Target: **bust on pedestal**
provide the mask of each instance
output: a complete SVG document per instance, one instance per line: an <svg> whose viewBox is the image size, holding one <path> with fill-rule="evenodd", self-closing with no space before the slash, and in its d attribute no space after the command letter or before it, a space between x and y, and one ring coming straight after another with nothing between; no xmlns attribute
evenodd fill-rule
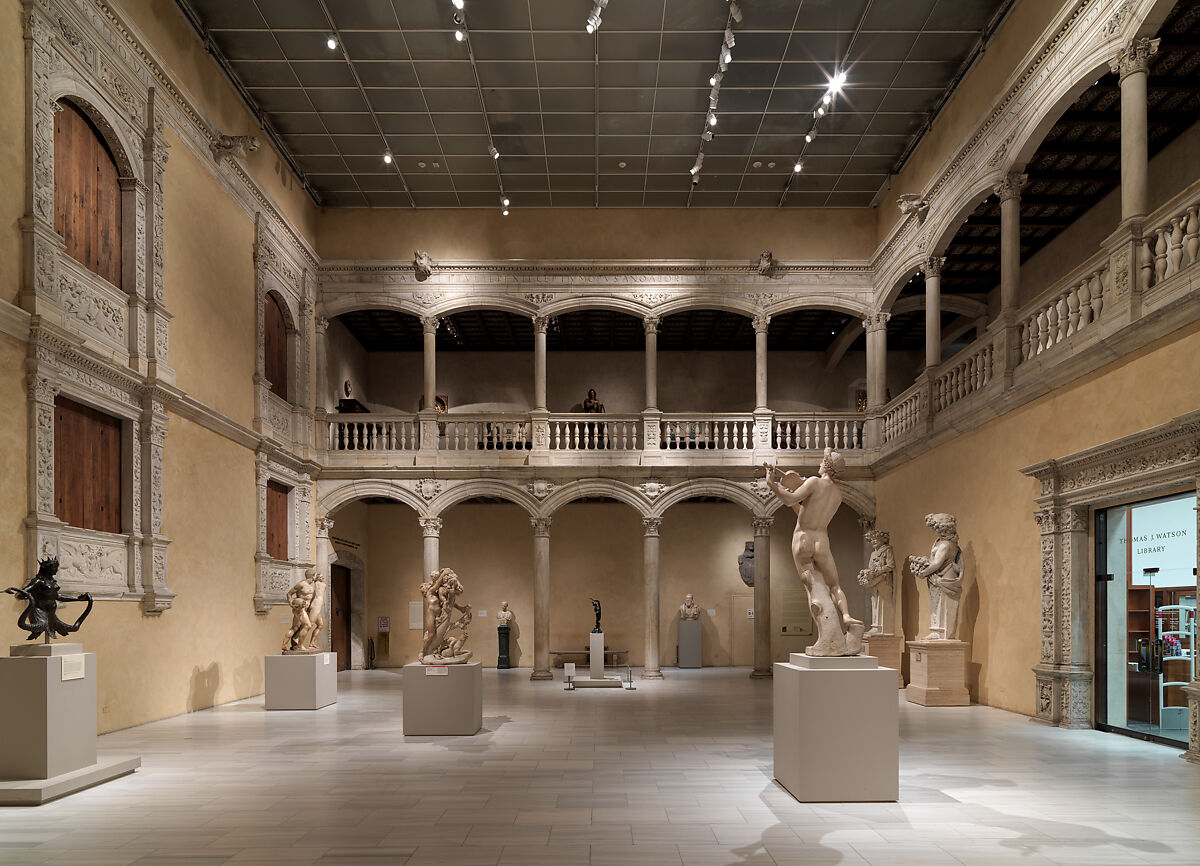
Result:
<svg viewBox="0 0 1200 866"><path fill-rule="evenodd" d="M944 513L933 513L926 516L925 522L934 532L936 537L929 557L909 556L907 562L909 569L918 580L925 580L928 585L930 613L930 631L923 639L908 642L910 658L910 682L905 695L910 702L926 706L960 706L970 704L970 695L965 683L968 643L957 640L958 612L963 580L963 558L958 542L955 516Z"/></svg>
<svg viewBox="0 0 1200 866"><path fill-rule="evenodd" d="M700 620L701 607L694 602L693 594L688 593L679 609L678 638L678 667L683 668L702 668L702 626Z"/></svg>
<svg viewBox="0 0 1200 866"><path fill-rule="evenodd" d="M505 670L510 668L510 627L514 614L510 609L508 601L502 601L499 609L496 613L498 638L498 652L497 669Z"/></svg>

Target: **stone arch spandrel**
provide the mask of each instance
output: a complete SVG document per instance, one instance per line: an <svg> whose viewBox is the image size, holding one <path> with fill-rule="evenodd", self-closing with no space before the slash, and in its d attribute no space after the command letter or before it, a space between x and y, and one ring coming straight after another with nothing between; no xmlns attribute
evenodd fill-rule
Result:
<svg viewBox="0 0 1200 866"><path fill-rule="evenodd" d="M750 517L768 516L767 506L768 501L755 494L749 486L721 478L701 478L691 480L672 486L654 502L652 510L648 516L661 517L674 505L696 497L712 497L743 506L748 512Z"/></svg>
<svg viewBox="0 0 1200 866"><path fill-rule="evenodd" d="M541 516L551 516L565 505L582 498L591 496L604 497L618 501L631 507L642 517L651 516L653 510L649 500L634 487L618 481L595 478L590 478L568 483L560 487L541 504L540 510Z"/></svg>
<svg viewBox="0 0 1200 866"><path fill-rule="evenodd" d="M876 509L874 495L852 484L839 480L838 487L842 494L842 504L849 507L859 515L860 519L873 522L875 518ZM785 507L777 497L771 496L765 507L765 516L772 516Z"/></svg>
<svg viewBox="0 0 1200 866"><path fill-rule="evenodd" d="M542 516L536 499L524 489L516 484L490 479L477 479L463 482L446 482L442 485L447 488L440 492L421 508L421 516L438 517L454 506L475 497L492 497L499 498L520 506L532 517Z"/></svg>
<svg viewBox="0 0 1200 866"><path fill-rule="evenodd" d="M411 489L398 482L382 480L355 480L342 482L318 482L318 517L335 516L337 510L354 501L369 497L382 497L391 499L410 506L420 516L434 516L427 513L429 503Z"/></svg>

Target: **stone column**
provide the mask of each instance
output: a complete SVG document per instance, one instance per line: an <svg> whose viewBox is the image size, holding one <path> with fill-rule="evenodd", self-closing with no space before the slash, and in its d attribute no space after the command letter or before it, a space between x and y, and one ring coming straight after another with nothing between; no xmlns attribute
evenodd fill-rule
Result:
<svg viewBox="0 0 1200 866"><path fill-rule="evenodd" d="M771 618L770 561L770 534L773 517L757 517L752 520L754 540L754 668L750 678L769 678L773 676L771 643L772 639Z"/></svg>
<svg viewBox="0 0 1200 866"><path fill-rule="evenodd" d="M656 316L649 316L643 319L645 334L645 407L648 411L657 409L657 336L660 323L660 318Z"/></svg>
<svg viewBox="0 0 1200 866"><path fill-rule="evenodd" d="M547 332L549 321L549 317L535 316L533 320L534 332L534 410L547 410L547 365L546 350Z"/></svg>
<svg viewBox="0 0 1200 866"><path fill-rule="evenodd" d="M439 323L438 317L421 317L423 336L424 363L423 367L424 409L433 410L436 393L436 333Z"/></svg>
<svg viewBox="0 0 1200 866"><path fill-rule="evenodd" d="M549 537L552 517L536 517L531 519L534 537L534 667L530 680L553 680L549 665L550 601L550 558Z"/></svg>
<svg viewBox="0 0 1200 866"><path fill-rule="evenodd" d="M997 352L999 370L1002 374L1004 389L1011 387L1014 370L1019 360L1020 350L1016 317L1019 303L1020 281L1020 194L1027 181L1027 174L1009 173L993 190L1000 200L1001 218L1000 258L1001 276L1000 290L1001 304Z"/></svg>
<svg viewBox="0 0 1200 866"><path fill-rule="evenodd" d="M423 542L423 572L421 576L422 581L427 580L428 576L440 570L440 532L444 523L440 517L423 517L418 519L422 530Z"/></svg>
<svg viewBox="0 0 1200 866"><path fill-rule="evenodd" d="M768 328L771 318L767 313L759 313L754 316L752 321L755 332L755 408L757 412L768 409L767 400L768 369L767 346Z"/></svg>
<svg viewBox="0 0 1200 866"><path fill-rule="evenodd" d="M925 366L928 372L935 369L941 364L941 324L940 285L942 268L945 262L945 257L929 257L925 264L926 356Z"/></svg>
<svg viewBox="0 0 1200 866"><path fill-rule="evenodd" d="M871 314L862 321L867 334L867 405L868 411L881 408L887 401L887 352L886 327L890 317L890 313L880 311Z"/></svg>
<svg viewBox="0 0 1200 866"><path fill-rule="evenodd" d="M660 576L659 563L661 518L647 517L642 520L644 531L643 551L644 555L644 590L645 638L643 679L663 679L660 667Z"/></svg>
<svg viewBox="0 0 1200 866"><path fill-rule="evenodd" d="M315 566L317 573L323 576L326 584L326 590L323 613L327 624L332 622L331 560L334 553L330 537L330 533L334 525L334 520L327 516L318 518L317 523L316 549ZM328 625L322 631L320 637L320 643L322 651L331 651L331 629Z"/></svg>
<svg viewBox="0 0 1200 866"><path fill-rule="evenodd" d="M329 410L330 392L328 378L328 358L327 333L330 322L328 318L318 314L314 319L316 380L316 393L314 401L314 411L319 417Z"/></svg>
<svg viewBox="0 0 1200 866"><path fill-rule="evenodd" d="M1121 196L1121 222L1144 216L1147 212L1148 139L1147 130L1147 82L1149 57L1157 52L1159 39L1136 38L1123 47L1109 64L1112 72L1119 75L1121 95L1121 155L1120 164Z"/></svg>

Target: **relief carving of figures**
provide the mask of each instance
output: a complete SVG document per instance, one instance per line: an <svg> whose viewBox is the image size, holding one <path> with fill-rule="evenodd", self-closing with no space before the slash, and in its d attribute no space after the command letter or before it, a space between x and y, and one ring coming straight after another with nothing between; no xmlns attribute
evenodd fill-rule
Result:
<svg viewBox="0 0 1200 866"><path fill-rule="evenodd" d="M867 567L858 573L858 583L870 590L871 618L871 625L864 636L891 634L893 625L894 573L895 563L889 533L872 529L865 534L873 549Z"/></svg>
<svg viewBox="0 0 1200 866"><path fill-rule="evenodd" d="M926 516L925 522L935 533L936 537L929 557L909 556L907 562L909 568L915 577L927 582L930 601L930 632L921 640L957 640L957 620L963 580L963 558L958 542L955 516L944 513L934 513Z"/></svg>

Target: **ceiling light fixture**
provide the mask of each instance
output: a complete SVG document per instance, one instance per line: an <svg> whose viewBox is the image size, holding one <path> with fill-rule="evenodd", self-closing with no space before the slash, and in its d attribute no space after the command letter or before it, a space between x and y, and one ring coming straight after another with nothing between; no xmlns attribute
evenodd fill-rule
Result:
<svg viewBox="0 0 1200 866"><path fill-rule="evenodd" d="M814 140L817 134L815 126L805 135L805 142L810 143Z"/></svg>
<svg viewBox="0 0 1200 866"><path fill-rule="evenodd" d="M704 153L700 152L697 156L694 164L690 170L690 173L694 176L698 175L702 167L704 160Z"/></svg>
<svg viewBox="0 0 1200 866"><path fill-rule="evenodd" d="M593 8L586 20L585 27L587 33L592 34L601 28L602 20L601 16L608 3L608 0L595 0Z"/></svg>
<svg viewBox="0 0 1200 866"><path fill-rule="evenodd" d="M459 10L464 10L464 0L452 0L452 3L455 8Z"/></svg>
<svg viewBox="0 0 1200 866"><path fill-rule="evenodd" d="M506 208L502 210L502 216L508 216L510 211Z"/></svg>
<svg viewBox="0 0 1200 866"><path fill-rule="evenodd" d="M793 172L798 173L802 171L803 164L801 160L797 160L793 167Z"/></svg>
<svg viewBox="0 0 1200 866"><path fill-rule="evenodd" d="M391 164L393 160L393 157L390 150L385 150L383 157L384 164Z"/></svg>
<svg viewBox="0 0 1200 866"><path fill-rule="evenodd" d="M717 125L717 117L714 112L710 111L707 116L707 122L709 126L714 127Z"/></svg>
<svg viewBox="0 0 1200 866"><path fill-rule="evenodd" d="M336 50L338 44L337 39L333 36L329 36L326 43L328 48L331 50Z"/></svg>
<svg viewBox="0 0 1200 866"><path fill-rule="evenodd" d="M494 145L489 145L488 151L492 158L495 160L499 158L500 154L498 150Z"/></svg>
<svg viewBox="0 0 1200 866"><path fill-rule="evenodd" d="M501 203L503 208L508 208L510 204L510 199L506 196L501 196Z"/></svg>
<svg viewBox="0 0 1200 866"><path fill-rule="evenodd" d="M461 42L464 40L465 36L464 31L460 29L455 31L455 37L456 41Z"/></svg>
<svg viewBox="0 0 1200 866"><path fill-rule="evenodd" d="M728 16L722 35L722 39L717 58L717 70L707 79L710 86L709 103L700 137L701 141L695 162L689 171L693 188L699 184L704 158L704 146L715 139L715 130L718 120L717 114L720 92L724 75L733 58L732 49L736 44L733 26L742 22L743 14L737 0L726 0L729 4ZM597 6L606 5L607 0L597 0ZM692 201L689 194L688 205Z"/></svg>
<svg viewBox="0 0 1200 866"><path fill-rule="evenodd" d="M734 22L740 24L742 21L742 12L737 1L733 0L730 4L730 16Z"/></svg>
<svg viewBox="0 0 1200 866"><path fill-rule="evenodd" d="M839 93L846 82L848 76L844 70L835 74L829 81L829 94L835 94Z"/></svg>

